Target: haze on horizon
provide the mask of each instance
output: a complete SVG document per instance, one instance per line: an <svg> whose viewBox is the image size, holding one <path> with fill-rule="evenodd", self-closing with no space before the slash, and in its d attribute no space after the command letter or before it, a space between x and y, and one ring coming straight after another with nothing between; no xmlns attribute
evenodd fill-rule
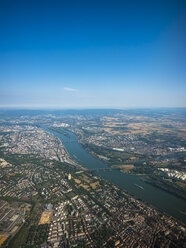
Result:
<svg viewBox="0 0 186 248"><path fill-rule="evenodd" d="M186 107L186 4L186 0L127 0L123 1L115 0L92 0L88 1L56 0L32 0L22 1L0 0L0 7L0 108L8 108L115 108L156 107Z"/></svg>

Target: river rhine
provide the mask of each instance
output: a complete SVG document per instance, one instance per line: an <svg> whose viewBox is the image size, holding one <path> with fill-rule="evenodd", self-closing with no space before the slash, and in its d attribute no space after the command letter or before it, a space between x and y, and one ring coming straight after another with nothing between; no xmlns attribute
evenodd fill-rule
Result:
<svg viewBox="0 0 186 248"><path fill-rule="evenodd" d="M186 224L186 201L175 196L167 192L153 186L142 181L142 176L130 175L123 173L118 170L113 170L111 171L98 171L97 174L102 177L119 187L122 188L129 193L145 202L152 205L166 213L172 216ZM70 156L80 164L84 167L89 169L100 168L108 168L108 165L94 157L86 151L78 141L76 137L72 132L68 132L69 136L64 135L50 130L49 131L57 136L61 140Z"/></svg>

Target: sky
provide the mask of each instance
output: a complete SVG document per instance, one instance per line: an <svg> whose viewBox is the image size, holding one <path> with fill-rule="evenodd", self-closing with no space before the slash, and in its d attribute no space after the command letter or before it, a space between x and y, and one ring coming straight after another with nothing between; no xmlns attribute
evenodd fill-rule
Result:
<svg viewBox="0 0 186 248"><path fill-rule="evenodd" d="M84 1L78 0L28 0L18 1L0 0L0 108L52 108L56 109L77 108L133 108L186 107L186 0L88 0Z"/></svg>

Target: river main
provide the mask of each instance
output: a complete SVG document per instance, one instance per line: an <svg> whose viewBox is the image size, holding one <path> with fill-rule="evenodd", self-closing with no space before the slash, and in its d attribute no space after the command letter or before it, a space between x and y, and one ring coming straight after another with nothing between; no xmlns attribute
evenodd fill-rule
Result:
<svg viewBox="0 0 186 248"><path fill-rule="evenodd" d="M172 216L186 224L186 201L175 196L167 192L148 184L141 180L144 176L131 175L123 173L118 170L106 171L101 171L101 170L96 173L102 177L128 192L134 196L152 205L166 213L171 216ZM64 145L67 151L72 158L81 165L89 169L102 168L108 168L107 164L94 157L86 151L78 141L75 135L71 132L64 131L68 133L68 137L60 133L46 129L50 132L57 136L61 141Z"/></svg>

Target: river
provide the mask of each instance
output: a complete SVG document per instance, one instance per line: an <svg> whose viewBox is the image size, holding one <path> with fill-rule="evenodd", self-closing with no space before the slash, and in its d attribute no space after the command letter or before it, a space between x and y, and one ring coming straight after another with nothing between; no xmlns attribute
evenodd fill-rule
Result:
<svg viewBox="0 0 186 248"><path fill-rule="evenodd" d="M134 196L154 206L162 211L186 224L186 201L175 196L165 191L148 184L141 180L144 176L131 175L123 173L118 170L106 171L101 171L101 170L96 173L100 176L111 182L117 186L123 189ZM57 132L46 129L50 132L57 136L61 140L70 156L80 164L84 167L89 169L102 168L108 168L107 164L94 157L86 151L78 141L76 136L71 132L64 130L69 134L66 136Z"/></svg>

